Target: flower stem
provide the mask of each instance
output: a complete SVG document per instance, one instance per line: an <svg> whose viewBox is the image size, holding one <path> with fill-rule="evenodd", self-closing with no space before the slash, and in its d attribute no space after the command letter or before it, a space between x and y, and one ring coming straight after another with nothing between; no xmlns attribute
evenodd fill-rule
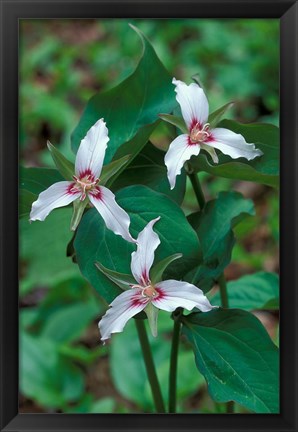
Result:
<svg viewBox="0 0 298 432"><path fill-rule="evenodd" d="M139 338L144 360L148 378L150 384L156 410L159 413L165 413L165 407L161 391L156 372L152 354L148 337L145 325L144 320L138 319L134 319L135 322Z"/></svg>
<svg viewBox="0 0 298 432"><path fill-rule="evenodd" d="M234 405L235 407L234 401L229 401L228 403L227 401L226 409L226 413L229 414L233 414L234 412Z"/></svg>
<svg viewBox="0 0 298 432"><path fill-rule="evenodd" d="M220 289L221 305L224 308L228 308L229 306L228 298L226 281L225 278L224 273L222 273L219 278L218 281L219 287Z"/></svg>
<svg viewBox="0 0 298 432"><path fill-rule="evenodd" d="M176 413L176 400L177 378L178 354L179 340L181 325L179 320L175 318L174 322L171 351L170 363L169 382L169 413Z"/></svg>
<svg viewBox="0 0 298 432"><path fill-rule="evenodd" d="M198 176L198 174L194 172L193 168L191 167L190 163L188 163L187 168L187 173L191 182L192 186L198 202L201 211L204 207L206 202L205 199Z"/></svg>

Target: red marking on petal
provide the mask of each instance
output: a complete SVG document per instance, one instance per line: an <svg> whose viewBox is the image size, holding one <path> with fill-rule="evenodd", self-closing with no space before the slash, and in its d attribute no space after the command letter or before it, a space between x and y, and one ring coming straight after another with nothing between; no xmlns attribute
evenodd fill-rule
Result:
<svg viewBox="0 0 298 432"><path fill-rule="evenodd" d="M79 191L76 186L76 183L72 183L67 186L67 190L66 192L67 194L72 195L77 194Z"/></svg>
<svg viewBox="0 0 298 432"><path fill-rule="evenodd" d="M200 145L200 143L192 141L189 135L188 138L188 146Z"/></svg>
<svg viewBox="0 0 298 432"><path fill-rule="evenodd" d="M89 191L89 194L93 196L95 199L102 200L102 193L100 187L95 187L95 188Z"/></svg>
<svg viewBox="0 0 298 432"><path fill-rule="evenodd" d="M95 176L94 175L90 169L91 168L88 168L84 170L79 173L79 178L80 180L84 179L88 177L90 181L94 181L95 180Z"/></svg>
<svg viewBox="0 0 298 432"><path fill-rule="evenodd" d="M141 280L144 285L145 286L149 284L150 282L149 276L146 270L143 270L141 276Z"/></svg>
<svg viewBox="0 0 298 432"><path fill-rule="evenodd" d="M131 307L138 307L142 305L143 305L149 301L149 299L145 297L142 296L141 291L138 293L134 294L131 298Z"/></svg>
<svg viewBox="0 0 298 432"><path fill-rule="evenodd" d="M213 134L209 132L210 135L203 141L206 143L212 141L216 140L215 139L213 135L211 135Z"/></svg>
<svg viewBox="0 0 298 432"><path fill-rule="evenodd" d="M161 300L165 298L166 298L166 294L161 288L155 287L156 297L155 295L154 300Z"/></svg>
<svg viewBox="0 0 298 432"><path fill-rule="evenodd" d="M197 126L198 129L202 129L202 125L201 124L197 119L193 118L192 120L189 128L190 132L191 132L194 127Z"/></svg>

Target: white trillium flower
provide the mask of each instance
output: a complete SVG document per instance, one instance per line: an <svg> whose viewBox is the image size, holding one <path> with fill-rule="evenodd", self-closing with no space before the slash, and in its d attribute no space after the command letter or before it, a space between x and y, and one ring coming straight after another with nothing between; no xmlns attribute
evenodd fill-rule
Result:
<svg viewBox="0 0 298 432"><path fill-rule="evenodd" d="M172 312L179 307L185 308L189 311L196 307L203 312L210 311L213 307L207 298L200 289L193 285L183 281L169 280L163 281L153 284L151 283L149 273L154 260L154 253L160 242L159 236L153 230L153 226L160 218L158 217L148 223L146 227L139 233L137 240L137 250L131 254L131 270L136 282L131 288L119 295L110 305L110 307L99 323L99 327L102 342L109 339L112 333L122 332L124 327L129 319L145 309L153 335L156 336L157 313L159 309ZM147 311L150 306L150 312Z"/></svg>
<svg viewBox="0 0 298 432"><path fill-rule="evenodd" d="M65 181L57 182L41 193L38 198L32 205L30 216L30 221L38 220L43 221L53 209L65 206L77 200L87 203L89 201L97 210L105 221L106 226L116 234L121 236L126 240L130 242L135 242L129 232L130 219L127 213L116 203L114 194L107 188L100 185L100 175L102 170L105 153L109 139L106 124L103 119L100 119L90 128L85 137L81 142L76 156L75 165L74 181Z"/></svg>
<svg viewBox="0 0 298 432"><path fill-rule="evenodd" d="M242 135L224 128L217 128L211 129L207 122L209 114L209 103L203 90L197 83L192 83L188 85L183 82L173 78L173 83L175 86L176 98L181 108L182 115L188 129L188 134L179 135L171 144L165 156L165 161L168 171L168 177L170 184L172 190L175 186L176 176L180 174L184 163L194 155L197 156L202 148L209 153L214 163L218 163L218 159L215 148L234 159L242 157L251 160L258 156L262 156L263 152L255 147L253 143L247 143Z"/></svg>

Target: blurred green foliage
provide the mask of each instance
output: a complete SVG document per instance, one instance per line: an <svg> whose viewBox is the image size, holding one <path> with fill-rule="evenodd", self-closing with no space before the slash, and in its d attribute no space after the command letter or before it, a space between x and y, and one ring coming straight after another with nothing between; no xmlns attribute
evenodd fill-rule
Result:
<svg viewBox="0 0 298 432"><path fill-rule="evenodd" d="M47 138L67 157L74 160L70 145L70 137L90 97L99 91L113 87L131 74L142 52L138 36L129 28L128 23L136 24L151 41L157 53L172 76L190 82L193 75L197 74L207 93L211 111L231 101L237 102L226 116L242 122L267 121L277 125L279 111L278 88L279 20L250 19L218 20L207 19L151 20L106 19L102 20L20 20L20 159L25 166L54 166L46 146ZM152 410L150 392L132 322L128 325L125 333L116 336L112 347L100 345L97 323L106 306L96 296L95 292L82 278L76 265L66 255L67 246L72 237L69 231L70 209L62 209L52 213L45 222L30 225L25 217L20 223L20 290L21 364L20 368L21 412L47 411L70 412L139 412ZM216 197L219 191L236 189L255 201L256 217L248 217L235 228L236 244L232 253L232 263L227 269L228 278L236 279L243 274L259 270L278 271L277 249L279 220L278 194L267 187L212 176L206 173L200 173L204 191L208 199ZM178 394L180 412L222 412L222 407L212 402L205 389L202 378L194 369L187 346L183 346L179 361ZM158 363L158 374L166 394L166 366L172 322L168 316L160 315L160 338L153 343L154 356ZM189 181L183 205L186 214L198 210ZM167 145L163 138L164 125L153 135L159 146ZM132 369L141 372L135 379L123 381L123 376L129 376ZM236 406L236 412L243 412L243 408ZM126 357L128 352L134 352L131 358Z"/></svg>

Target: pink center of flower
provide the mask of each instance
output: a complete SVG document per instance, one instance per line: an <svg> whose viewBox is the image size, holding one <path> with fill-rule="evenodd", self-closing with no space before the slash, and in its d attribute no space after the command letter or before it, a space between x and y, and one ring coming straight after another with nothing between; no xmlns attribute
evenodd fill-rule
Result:
<svg viewBox="0 0 298 432"><path fill-rule="evenodd" d="M189 135L191 143L199 144L205 142L211 135L210 130L209 132L210 125L211 124L207 123L202 127L201 126L199 123L195 123L195 125L191 128L190 135Z"/></svg>
<svg viewBox="0 0 298 432"><path fill-rule="evenodd" d="M87 193L96 189L96 185L98 184L100 180L99 178L95 178L92 173L85 172L87 173L82 173L79 177L73 176L73 177L75 181L75 185L76 189L82 192L80 199L81 201L85 200Z"/></svg>
<svg viewBox="0 0 298 432"><path fill-rule="evenodd" d="M157 299L165 297L163 291L159 288L154 287L149 281L149 284L145 286L140 285L136 284L137 285L131 285L131 288L137 288L141 289L141 293L136 294L133 298L132 301L134 305L139 304L137 305L142 304L150 302L153 298Z"/></svg>
<svg viewBox="0 0 298 432"><path fill-rule="evenodd" d="M151 299L157 295L157 293L155 289L152 285L149 285L144 288L143 287L142 294L143 296L148 298Z"/></svg>

